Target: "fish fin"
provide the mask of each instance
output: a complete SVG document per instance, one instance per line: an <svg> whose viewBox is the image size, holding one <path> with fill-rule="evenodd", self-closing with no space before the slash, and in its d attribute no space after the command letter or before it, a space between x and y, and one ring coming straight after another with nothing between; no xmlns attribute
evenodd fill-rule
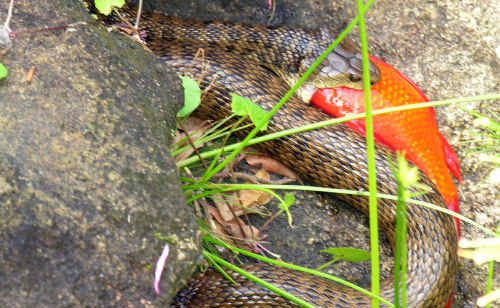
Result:
<svg viewBox="0 0 500 308"><path fill-rule="evenodd" d="M353 120L345 123L348 127L355 131L359 134L363 136L365 136L366 129L365 128L365 124L364 120Z"/></svg>
<svg viewBox="0 0 500 308"><path fill-rule="evenodd" d="M461 184L462 180L460 169L460 165L459 160L457 155L453 149L444 136L440 133L439 132L439 136L442 142L446 163L450 171L457 180L458 180Z"/></svg>

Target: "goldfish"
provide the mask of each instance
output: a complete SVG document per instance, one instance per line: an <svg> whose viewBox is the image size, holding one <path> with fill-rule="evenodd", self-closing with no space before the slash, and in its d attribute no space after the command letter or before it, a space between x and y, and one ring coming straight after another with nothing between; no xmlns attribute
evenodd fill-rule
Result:
<svg viewBox="0 0 500 308"><path fill-rule="evenodd" d="M448 208L455 212L459 213L459 202L458 191L453 179L454 176L460 183L461 179L460 165L458 157L454 150L439 130L433 108L422 108L413 110L396 112L373 116L374 137L376 142L389 148L394 151L403 153L406 159L418 167L432 182L443 198ZM380 80L371 86L371 102L373 110L429 101L421 89L412 81L392 66L374 56L369 56L370 60L380 69ZM311 104L321 109L326 113L332 116L336 117L365 112L365 104L363 90L342 86L330 88L324 88L316 90L311 99ZM344 124L364 136L366 131L364 119L348 121ZM459 222L456 218L456 226L459 235L460 226Z"/></svg>

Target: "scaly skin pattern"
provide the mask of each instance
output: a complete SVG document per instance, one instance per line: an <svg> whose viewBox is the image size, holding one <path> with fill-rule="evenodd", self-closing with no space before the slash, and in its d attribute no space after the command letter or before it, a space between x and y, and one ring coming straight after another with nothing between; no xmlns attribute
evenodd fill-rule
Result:
<svg viewBox="0 0 500 308"><path fill-rule="evenodd" d="M237 24L181 21L157 14L145 14L142 19L141 33L150 49L180 74L199 80L205 97L197 112L198 117L217 120L231 115L230 94L235 93L247 97L267 110L271 109L287 91L290 82L294 82L301 71L317 57L331 36L321 31L313 32L283 28L268 29L263 27L251 27ZM356 190L368 190L365 139L342 124L273 140L260 145L260 148L291 167L304 179L317 185ZM443 213L417 206L408 206L408 267L407 286L409 307L443 307L453 289L457 264L456 247L457 234L452 219ZM209 271L194 278L178 296L172 305L176 307L291 307L294 305L234 273L235 285L213 271ZM255 263L244 267L259 277L300 297L318 307L370 307L370 298L348 287L302 273ZM329 119L329 115L316 108L306 104L297 96L293 96L269 122L266 134ZM313 79L323 81L341 76L341 80L355 83L360 76L359 53L344 46L334 53ZM378 192L395 195L398 189L390 166L395 159L392 152L378 145L376 153ZM394 238L395 202L379 198L378 213L380 227L393 244ZM342 199L363 212L369 211L367 198L348 195L338 195ZM434 190L417 199L444 206L443 198ZM382 297L392 301L394 289L391 280L382 282ZM301 97L308 100L312 94L307 90L315 87L310 83L304 87ZM372 66L372 77L377 81L380 71ZM432 183L425 177L422 181L433 188ZM200 47L204 51L200 57Z"/></svg>
<svg viewBox="0 0 500 308"><path fill-rule="evenodd" d="M364 138L345 126L338 125L282 138L261 144L260 148L291 167L304 179L317 185L358 190L368 190L365 143ZM164 58L167 64L183 75L202 79L201 87L208 90L204 100L197 111L197 116L217 120L231 115L230 93L236 93L249 98L269 111L287 90L287 85L260 66L247 61L242 62L239 57L215 50L206 50L210 56L202 60L194 58L195 48L171 46L164 49L170 52ZM407 282L409 307L443 307L453 287L457 263L456 248L456 233L453 221L447 214L417 206L409 206L407 215L408 223L408 277ZM370 299L356 291L322 279L283 269L275 272L267 266L253 265L248 268L252 273L309 301L319 307L370 307ZM177 307L241 307L256 307L255 300L267 301L272 296L270 292L252 283L246 282L240 276L237 287L219 275L210 272L208 277L198 278L188 286L189 292L179 295ZM328 115L314 107L306 105L297 97L293 97L271 120L266 132L270 133L329 119ZM390 163L395 161L393 153L382 147L377 147L376 156L378 192L396 195L397 189ZM394 238L395 202L384 199L378 199L378 215L380 226L392 243ZM337 196L367 214L368 207L367 198L344 195ZM417 198L435 204L444 205L444 201L436 190ZM382 296L390 301L393 297L392 281L383 281L382 286ZM280 302L276 302L275 307L289 307ZM424 177L423 182L432 187L432 183ZM289 285L296 278L299 283Z"/></svg>
<svg viewBox="0 0 500 308"><path fill-rule="evenodd" d="M458 192L452 178L452 174L460 179L459 163L456 155L451 147L439 132L433 108L422 108L420 109L374 116L374 134L377 142L387 146L393 150L404 153L406 158L420 168L436 186L443 197L449 209L458 212ZM375 57L371 56L370 60L378 66L381 74L380 79L371 89L371 101L373 110L428 101L425 95L411 82L397 70ZM362 90L342 87L331 89L323 89L315 92L311 100L312 104L317 106L329 114L338 117L365 111L364 95ZM365 124L364 119L347 122L346 125L365 136ZM457 220L457 230L460 222Z"/></svg>

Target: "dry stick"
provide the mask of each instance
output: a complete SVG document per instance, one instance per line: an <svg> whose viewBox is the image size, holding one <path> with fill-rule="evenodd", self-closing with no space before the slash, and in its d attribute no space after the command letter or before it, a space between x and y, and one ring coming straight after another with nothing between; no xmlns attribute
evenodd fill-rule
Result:
<svg viewBox="0 0 500 308"><path fill-rule="evenodd" d="M139 2L136 17L135 25L134 27L138 34L139 31L138 30L139 28L140 18L142 14L143 2L143 0L139 0Z"/></svg>
<svg viewBox="0 0 500 308"><path fill-rule="evenodd" d="M227 207L230 211L233 217L233 219L235 219L240 232L241 232L244 238L246 233L243 224L242 226L242 222L236 214L232 205L228 200L225 194L222 194L222 198L224 202L225 204L226 202ZM243 242L244 241L247 239L243 238ZM251 230L251 227L250 228Z"/></svg>
<svg viewBox="0 0 500 308"><path fill-rule="evenodd" d="M4 22L4 27L10 34L11 30L9 25L12 17L13 12L14 0L11 0L8 8L8 12L5 23Z"/></svg>
<svg viewBox="0 0 500 308"><path fill-rule="evenodd" d="M259 179L254 175L249 174L242 172L231 172L233 173L226 172L222 172L213 176L215 177L213 178L229 178L229 177L233 180L239 180L237 179L244 180L250 182L254 184L286 184L291 183L296 181L296 179L285 178L276 180Z"/></svg>
<svg viewBox="0 0 500 308"><path fill-rule="evenodd" d="M199 217L202 217L200 204L205 200L203 197L202 199L196 200L193 201L194 206L195 210L195 215ZM185 167L184 170L184 171L188 176L194 180L196 180L189 168ZM203 212L206 214L206 211Z"/></svg>
<svg viewBox="0 0 500 308"><path fill-rule="evenodd" d="M271 3L271 12L267 21L267 25L270 26L275 16L276 12L276 8L277 6L276 1L273 1L271 0L270 5Z"/></svg>
<svg viewBox="0 0 500 308"><path fill-rule="evenodd" d="M181 123L178 123L179 127L186 133L186 138L189 144L193 149L195 153L198 157L204 168L205 168L209 167L206 165L206 163L201 156L199 150L194 143L192 139L190 134L187 129L185 129Z"/></svg>

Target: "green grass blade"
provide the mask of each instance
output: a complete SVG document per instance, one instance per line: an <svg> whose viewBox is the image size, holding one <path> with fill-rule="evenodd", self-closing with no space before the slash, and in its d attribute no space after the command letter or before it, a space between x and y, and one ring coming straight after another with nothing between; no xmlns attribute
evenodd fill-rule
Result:
<svg viewBox="0 0 500 308"><path fill-rule="evenodd" d="M490 261L488 264L488 274L487 281L486 294L488 294L492 292L493 290L494 273L494 269L495 261ZM490 303L486 305L485 308L491 308L491 304Z"/></svg>
<svg viewBox="0 0 500 308"><path fill-rule="evenodd" d="M334 276L327 274L323 272L303 267L296 265L273 259L257 254L251 252L246 250L235 247L215 238L210 236L206 236L203 240L226 248L236 253L240 254L271 264L286 268L303 272L320 277L334 281L340 284L344 285L370 297L377 297L379 301L390 307L395 307L392 303L385 299L379 296L375 295L371 292L354 284L350 282Z"/></svg>
<svg viewBox="0 0 500 308"><path fill-rule="evenodd" d="M248 279L272 291L286 299L299 305L305 307L314 308L314 306L299 298L290 293L287 292L260 278L240 268L218 256L209 252L204 249L203 254L206 258L208 258L233 271L238 273Z"/></svg>
<svg viewBox="0 0 500 308"><path fill-rule="evenodd" d="M224 152L224 147L232 133L238 128L240 124L244 122L246 118L242 117L236 122L232 125L231 124L231 128L229 132L224 138L223 145L222 143L221 151L212 159L211 163L204 173L203 178L204 178L215 168L218 161L220 157ZM202 183L205 181L201 181Z"/></svg>
<svg viewBox="0 0 500 308"><path fill-rule="evenodd" d="M373 125L373 120L371 102L371 89L369 65L368 52L368 46L365 21L364 16L364 0L357 0L357 4L359 20L358 24L359 28L361 47L363 78L362 77L365 102L365 110L366 116L365 120L366 134L366 140L368 175L369 199L369 217L370 239L371 267L371 288L373 294L380 295L380 266L379 247L378 228L377 191L376 169L375 158L375 147ZM376 298L372 298L372 307L376 308L380 306L380 301Z"/></svg>
<svg viewBox="0 0 500 308"><path fill-rule="evenodd" d="M396 214L396 234L394 258L394 302L397 307L407 307L407 285L406 281L407 273L407 220L406 216L407 212L407 207L406 203L409 196L409 192L408 190L414 179L416 184L418 177L408 180L412 175L409 166L401 153L398 153L397 159L398 163L394 171L398 187Z"/></svg>
<svg viewBox="0 0 500 308"><path fill-rule="evenodd" d="M365 113L360 113L339 118L335 118L327 120L277 132L251 139L247 145L252 145L268 141L287 136L322 128L327 126L340 124L349 121L365 118ZM483 95L449 99L415 104L411 104L402 106L386 108L374 110L372 114L375 115L385 114L394 112L403 111L454 104L458 104L472 102L490 100L496 100L500 99L500 93L492 93ZM176 163L178 167L181 168L196 162L200 159L197 157L192 157ZM205 158L212 157L221 151L221 149L217 149L200 153L200 157ZM230 145L226 145L224 149L227 151L233 150L241 146L242 142L238 142Z"/></svg>
<svg viewBox="0 0 500 308"><path fill-rule="evenodd" d="M264 184L258 184L258 187L276 190L290 190L311 191L338 194L342 194L368 197L369 195L368 191L363 191L344 189L340 189L314 186L292 185ZM420 200L408 199L407 203L427 208L438 211L459 219L463 222L475 227L488 235L493 236L497 235L495 232L464 216L456 213L444 207ZM224 189L225 186L238 185L240 189L255 189L253 185L257 184L209 184L207 187L212 188ZM397 201L397 196L387 194L377 193L377 198L379 198Z"/></svg>

